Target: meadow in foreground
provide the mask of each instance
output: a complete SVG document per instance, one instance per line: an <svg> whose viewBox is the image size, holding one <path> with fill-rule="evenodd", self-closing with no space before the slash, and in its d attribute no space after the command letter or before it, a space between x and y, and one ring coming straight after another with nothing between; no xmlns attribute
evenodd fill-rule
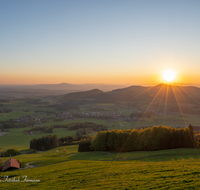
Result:
<svg viewBox="0 0 200 190"><path fill-rule="evenodd" d="M141 151L125 153L107 152L100 152L78 153L77 150L77 145L72 146L66 146L67 153L62 152L63 147L61 147L44 152L29 155L25 154L14 157L24 162L33 162L34 168L25 169L6 172L1 172L0 175L2 181L0 184L1 189L200 189L200 151L197 149L177 149L157 151ZM6 174L9 179L20 178L21 182L3 182ZM22 182L24 174L29 180L40 180L40 182Z"/></svg>

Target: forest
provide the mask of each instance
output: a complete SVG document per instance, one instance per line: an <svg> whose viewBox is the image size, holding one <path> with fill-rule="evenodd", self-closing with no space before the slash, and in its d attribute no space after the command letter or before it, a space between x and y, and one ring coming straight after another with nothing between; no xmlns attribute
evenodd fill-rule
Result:
<svg viewBox="0 0 200 190"><path fill-rule="evenodd" d="M194 134L193 127L190 125L189 127L177 129L159 125L161 126L154 126L149 128L143 129L118 130L102 131L98 132L97 134L91 142L90 150L101 151L115 151L120 152L141 151L163 150L163 149L186 148L193 148L197 146L197 142L194 141Z"/></svg>

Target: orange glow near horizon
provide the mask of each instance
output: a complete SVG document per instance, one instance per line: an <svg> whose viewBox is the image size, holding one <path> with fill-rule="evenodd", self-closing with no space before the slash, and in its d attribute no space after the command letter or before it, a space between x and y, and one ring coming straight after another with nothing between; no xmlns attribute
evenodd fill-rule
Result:
<svg viewBox="0 0 200 190"><path fill-rule="evenodd" d="M37 74L39 75L17 74L4 74L0 75L0 84L3 85L17 85L21 84L23 85L44 84L57 84L61 83L80 84L92 83L93 84L120 84L141 85L156 85L163 82L168 83L170 82L164 81L161 74L157 74L147 75L138 74L128 75L116 75L112 73L109 75L95 75L95 74L87 75L81 74L83 75L51 75L43 74L45 75ZM195 75L191 76L188 75L178 74L173 82L173 83L189 85L200 83L200 77Z"/></svg>
<svg viewBox="0 0 200 190"><path fill-rule="evenodd" d="M61 75L59 76L55 75L49 76L51 75L35 75L37 76L31 75L1 75L0 78L0 84L7 84L5 85L14 84L26 84L24 85L31 84L29 85L36 84L57 84L61 83L80 84L84 84L88 83L97 84L128 84L132 85L136 84L137 85L150 84L155 85L159 83L159 82L156 77L150 75L148 76L132 76L128 75L124 76L123 75L119 76L113 75L103 75L105 76L100 75L100 76L96 75L92 75L88 76L89 75L81 75L75 76L65 75L67 76Z"/></svg>

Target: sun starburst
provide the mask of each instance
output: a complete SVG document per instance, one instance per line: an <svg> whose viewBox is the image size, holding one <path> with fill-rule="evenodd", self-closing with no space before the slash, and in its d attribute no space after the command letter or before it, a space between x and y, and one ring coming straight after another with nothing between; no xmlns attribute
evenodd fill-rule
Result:
<svg viewBox="0 0 200 190"><path fill-rule="evenodd" d="M168 82L172 82L176 79L177 75L177 74L174 70L170 69L168 69L162 72L162 77L164 81Z"/></svg>

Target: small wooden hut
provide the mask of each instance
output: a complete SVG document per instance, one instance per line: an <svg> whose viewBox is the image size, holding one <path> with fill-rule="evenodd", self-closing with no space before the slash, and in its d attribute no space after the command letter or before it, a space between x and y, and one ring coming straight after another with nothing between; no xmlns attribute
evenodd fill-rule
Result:
<svg viewBox="0 0 200 190"><path fill-rule="evenodd" d="M19 169L20 168L20 164L19 163L16 159L12 158L10 158L10 159L6 161L4 165L2 166L1 171L3 171L14 168L18 168Z"/></svg>

